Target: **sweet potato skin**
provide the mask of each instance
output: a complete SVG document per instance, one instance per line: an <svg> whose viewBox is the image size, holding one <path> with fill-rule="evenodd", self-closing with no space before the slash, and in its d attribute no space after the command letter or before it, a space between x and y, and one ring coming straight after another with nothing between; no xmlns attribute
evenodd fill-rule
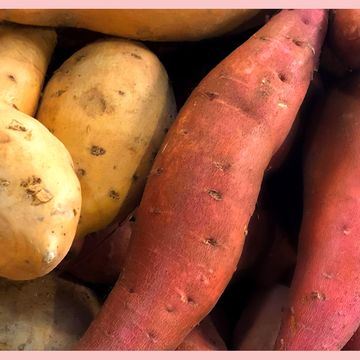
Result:
<svg viewBox="0 0 360 360"><path fill-rule="evenodd" d="M263 28L216 67L196 88L181 111L174 126L170 130L156 159L137 213L137 219L123 272L100 312L76 348L83 350L126 350L175 349L197 323L209 313L230 280L240 256L249 219L254 209L264 172L270 160L288 133L307 90L326 30L327 12L323 10L284 10L267 23Z"/></svg>
<svg viewBox="0 0 360 360"><path fill-rule="evenodd" d="M359 282L360 266L360 244L358 240L360 229L359 217L360 213L359 193L360 155L358 150L360 141L360 125L359 116L360 112L359 91L360 78L358 76L344 86L332 90L325 104L315 131L312 135L304 166L304 211L299 243L298 261L291 289L289 308L284 317L281 330L276 343L276 349L291 350L340 350L355 332L360 322L360 286Z"/></svg>
<svg viewBox="0 0 360 360"><path fill-rule="evenodd" d="M344 347L343 350L350 350L348 351L360 350L360 331L359 328L347 343Z"/></svg>
<svg viewBox="0 0 360 360"><path fill-rule="evenodd" d="M193 329L187 336L182 343L178 346L177 350L186 351L208 351L225 350L227 349L225 344L212 321L210 316L208 316L202 320L200 324Z"/></svg>
<svg viewBox="0 0 360 360"><path fill-rule="evenodd" d="M330 41L337 57L348 67L355 70L360 68L360 9L339 9L335 11L333 21L330 27Z"/></svg>

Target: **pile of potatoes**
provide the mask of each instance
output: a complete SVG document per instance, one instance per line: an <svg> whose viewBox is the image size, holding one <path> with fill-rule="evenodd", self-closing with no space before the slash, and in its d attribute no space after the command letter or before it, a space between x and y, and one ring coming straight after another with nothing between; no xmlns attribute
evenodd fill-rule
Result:
<svg viewBox="0 0 360 360"><path fill-rule="evenodd" d="M40 10L0 10L0 350L360 350L360 276L357 216L360 212L357 179L359 116L360 79L355 70L360 69L360 11L308 10Z"/></svg>

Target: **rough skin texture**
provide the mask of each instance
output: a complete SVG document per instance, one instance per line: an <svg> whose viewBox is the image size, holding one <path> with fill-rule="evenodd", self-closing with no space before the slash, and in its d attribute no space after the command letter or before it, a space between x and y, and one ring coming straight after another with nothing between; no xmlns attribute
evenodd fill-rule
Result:
<svg viewBox="0 0 360 360"><path fill-rule="evenodd" d="M239 260L249 220L255 206L264 172L271 158L286 137L307 91L320 51L327 25L327 12L323 10L286 10L275 16L259 31L218 65L196 88L182 109L175 124L171 129L156 159L137 213L137 220L123 272L97 317L77 346L80 350L126 350L175 349L185 337L213 308L229 281Z"/></svg>
<svg viewBox="0 0 360 360"><path fill-rule="evenodd" d="M334 12L334 18L329 30L330 40L336 56L348 67L354 70L360 69L360 9L339 9Z"/></svg>
<svg viewBox="0 0 360 360"><path fill-rule="evenodd" d="M318 115L316 129L312 136L305 161L304 172L304 210L299 242L298 262L291 288L289 309L285 314L275 349L292 350L338 350L342 348L358 328L360 321L360 285L359 281L360 267L360 245L359 240L360 224L359 220L360 210L359 195L360 157L359 153L360 133L360 77L353 77L348 83L332 90L322 110Z"/></svg>
<svg viewBox="0 0 360 360"><path fill-rule="evenodd" d="M0 20L6 20L26 24L48 26L66 26L83 28L121 37L139 40L164 41L194 41L221 35L236 28L245 29L253 24L253 19L260 11L255 9L165 9L128 9L94 10L84 9L48 10L0 9Z"/></svg>

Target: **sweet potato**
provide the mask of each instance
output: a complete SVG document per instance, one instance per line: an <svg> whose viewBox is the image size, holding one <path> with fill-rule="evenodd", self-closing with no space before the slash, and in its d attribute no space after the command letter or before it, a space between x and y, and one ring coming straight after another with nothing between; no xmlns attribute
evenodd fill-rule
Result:
<svg viewBox="0 0 360 360"><path fill-rule="evenodd" d="M335 55L348 67L355 70L360 68L360 9L339 9L334 12L334 17L330 27L329 28L329 32L330 42L334 50Z"/></svg>
<svg viewBox="0 0 360 360"><path fill-rule="evenodd" d="M133 212L121 223L115 223L103 230L96 233L89 234L84 240L80 251L66 263L61 266L62 271L68 273L85 282L103 284L114 284L118 278L124 264L131 235L134 217Z"/></svg>
<svg viewBox="0 0 360 360"><path fill-rule="evenodd" d="M223 340L219 334L217 330L210 317L208 316L202 320L200 324L193 329L187 336L182 343L178 346L177 350L188 351L192 351L196 350L200 351L213 350L226 350L226 346Z"/></svg>
<svg viewBox="0 0 360 360"><path fill-rule="evenodd" d="M247 28L259 11L255 9L110 9L50 9L5 9L0 11L0 20L6 20L24 24L47 26L66 26L83 28L131 39L159 41L192 41L221 35L236 28Z"/></svg>
<svg viewBox="0 0 360 360"><path fill-rule="evenodd" d="M157 156L148 180L142 200L137 212L137 219L123 272L98 315L76 348L84 350L175 349L197 323L207 315L216 303L230 279L239 260L249 220L254 210L264 172L272 156L276 152L288 133L306 93L319 55L327 24L327 10L286 10L275 16L259 31L210 72L192 93L167 136Z"/></svg>
<svg viewBox="0 0 360 360"><path fill-rule="evenodd" d="M311 135L304 165L304 209L299 242L298 260L294 277L292 281L289 308L284 317L281 331L277 340L276 349L293 350L340 350L355 332L360 322L360 285L359 281L360 267L360 245L358 237L360 232L360 223L358 219L360 214L359 192L360 160L359 152L360 136L360 76L354 76L345 83L332 90L318 116L315 130Z"/></svg>
<svg viewBox="0 0 360 360"><path fill-rule="evenodd" d="M234 348L237 350L272 350L280 328L283 308L287 305L289 288L281 285L277 285L267 292L257 292L251 300L250 304L241 317L236 327L234 334Z"/></svg>

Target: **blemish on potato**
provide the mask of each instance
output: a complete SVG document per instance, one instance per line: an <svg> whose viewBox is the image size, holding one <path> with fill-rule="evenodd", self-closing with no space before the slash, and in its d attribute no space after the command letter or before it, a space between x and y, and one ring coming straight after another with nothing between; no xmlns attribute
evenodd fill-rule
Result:
<svg viewBox="0 0 360 360"><path fill-rule="evenodd" d="M95 118L104 114L108 114L113 112L113 107L106 101L103 93L95 87L88 90L82 94L79 100L79 104L88 116Z"/></svg>
<svg viewBox="0 0 360 360"><path fill-rule="evenodd" d="M8 77L10 80L16 83L17 82L15 76L11 74L9 74Z"/></svg>
<svg viewBox="0 0 360 360"><path fill-rule="evenodd" d="M175 311L175 310L174 306L170 305L166 305L165 310L169 313L171 313Z"/></svg>
<svg viewBox="0 0 360 360"><path fill-rule="evenodd" d="M47 251L43 257L43 259L42 259L44 263L48 264L52 262L55 258L56 256L54 252L52 251Z"/></svg>
<svg viewBox="0 0 360 360"><path fill-rule="evenodd" d="M131 56L137 59L141 59L143 58L139 55L135 53L130 53Z"/></svg>
<svg viewBox="0 0 360 360"><path fill-rule="evenodd" d="M13 119L7 128L11 130L19 131L24 132L26 132L27 131L26 127L17 120L15 119Z"/></svg>
<svg viewBox="0 0 360 360"><path fill-rule="evenodd" d="M219 162L215 161L214 163L213 161L214 166L220 170L224 172L228 171L231 167L231 164L224 162Z"/></svg>
<svg viewBox="0 0 360 360"><path fill-rule="evenodd" d="M105 154L106 152L107 151L103 148L99 146L95 145L93 145L90 150L91 155L97 156L101 156Z"/></svg>
<svg viewBox="0 0 360 360"><path fill-rule="evenodd" d="M132 177L132 181L135 182L139 179L139 176L135 173Z"/></svg>
<svg viewBox="0 0 360 360"><path fill-rule="evenodd" d="M120 194L114 190L110 190L109 193L109 197L115 200L119 200L120 198Z"/></svg>
<svg viewBox="0 0 360 360"><path fill-rule="evenodd" d="M76 170L76 173L78 177L82 177L86 175L86 170L81 168L80 168Z"/></svg>
<svg viewBox="0 0 360 360"><path fill-rule="evenodd" d="M219 94L218 93L209 91L204 91L206 92L200 92L200 95L204 96L207 99L211 101L217 98L218 96L219 98Z"/></svg>
<svg viewBox="0 0 360 360"><path fill-rule="evenodd" d="M217 201L221 201L223 197L220 191L214 190L215 189L211 189L207 191L208 195L212 198Z"/></svg>
<svg viewBox="0 0 360 360"><path fill-rule="evenodd" d="M161 214L161 211L159 209L151 207L149 210L150 213L153 214L158 214L156 215Z"/></svg>
<svg viewBox="0 0 360 360"><path fill-rule="evenodd" d="M51 96L54 97L59 97L67 91L68 90L60 90L62 89L58 90Z"/></svg>
<svg viewBox="0 0 360 360"><path fill-rule="evenodd" d="M10 184L11 183L7 180L5 179L1 179L0 177L0 188L4 188L9 186Z"/></svg>
<svg viewBox="0 0 360 360"><path fill-rule="evenodd" d="M213 247L215 247L219 244L218 243L216 239L212 237L209 237L205 239L204 242L204 243Z"/></svg>
<svg viewBox="0 0 360 360"><path fill-rule="evenodd" d="M126 95L125 94L125 92L121 90L118 90L118 94L122 96Z"/></svg>
<svg viewBox="0 0 360 360"><path fill-rule="evenodd" d="M12 104L12 107L16 109L16 110L20 110L19 109L16 105L17 104Z"/></svg>
<svg viewBox="0 0 360 360"><path fill-rule="evenodd" d="M314 300L319 300L323 301L327 299L326 298L325 294L318 291L312 291L310 295L310 298Z"/></svg>

